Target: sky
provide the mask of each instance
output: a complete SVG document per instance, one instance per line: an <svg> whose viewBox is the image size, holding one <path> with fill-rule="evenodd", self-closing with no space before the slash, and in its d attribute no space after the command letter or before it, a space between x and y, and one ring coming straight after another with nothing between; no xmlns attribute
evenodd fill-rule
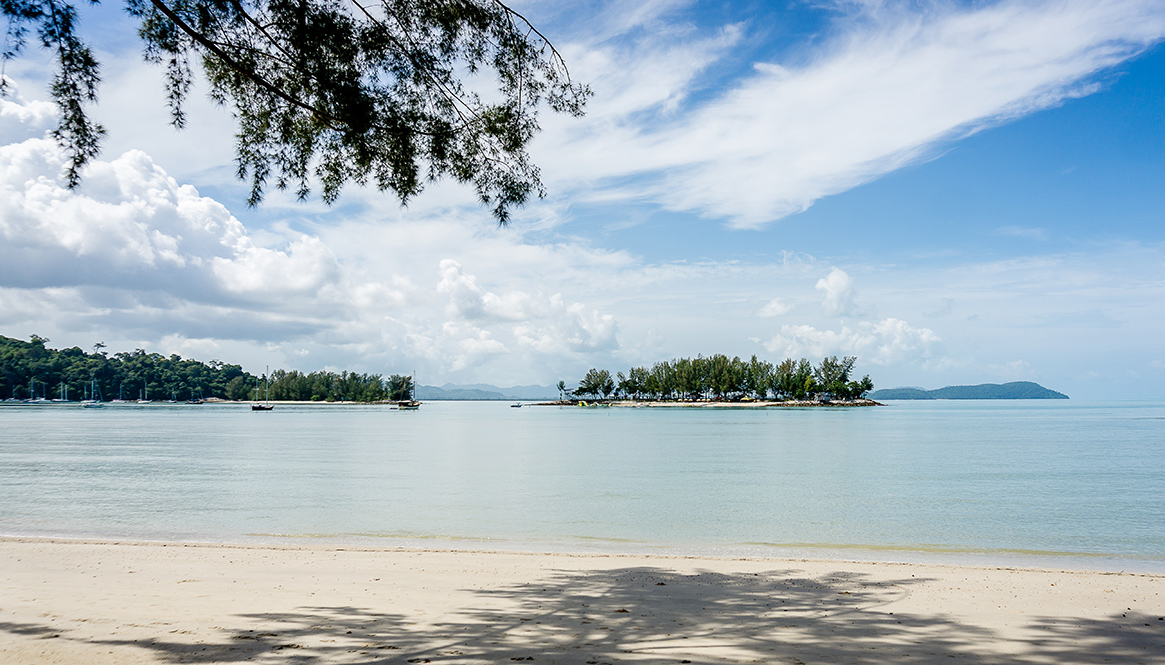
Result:
<svg viewBox="0 0 1165 665"><path fill-rule="evenodd" d="M114 5L83 9L80 23L103 63L102 99L91 111L109 130L102 153L73 192L62 185L63 154L45 134L55 125L55 107L47 101L48 55L34 48L4 68L15 89L0 105L0 335L48 337L52 347L94 345L240 363L252 373L274 367L416 374L419 383L573 384L592 366L618 371L671 358L719 353L767 359L853 355L877 387L954 385L1029 380L1083 399L1165 397L1165 3L1160 0L693 2L662 0L635 2L524 0L513 5L548 35L594 94L582 119L545 112L531 152L548 192L500 229L467 187L439 182L405 207L389 195L349 186L334 206L272 192L258 208L247 208L247 185L234 179L232 117L194 90L185 131L169 127L160 70L141 61L134 23Z"/></svg>

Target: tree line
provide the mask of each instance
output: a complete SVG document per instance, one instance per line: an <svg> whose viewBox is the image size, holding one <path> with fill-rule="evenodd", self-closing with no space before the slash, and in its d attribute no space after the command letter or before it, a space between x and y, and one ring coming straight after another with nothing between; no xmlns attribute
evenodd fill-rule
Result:
<svg viewBox="0 0 1165 665"><path fill-rule="evenodd" d="M559 381L558 388L563 397L617 398L641 400L731 400L752 399L801 400L825 393L835 399L859 399L874 388L868 375L858 380L850 380L856 357L827 357L815 365L806 359L786 359L776 365L753 356L748 361L717 354L709 357L683 358L659 362L649 367L632 367L627 373L619 372L614 376L606 369L590 369L575 389L568 390L564 381Z"/></svg>
<svg viewBox="0 0 1165 665"><path fill-rule="evenodd" d="M360 402L395 401L410 399L413 391L412 377L391 374L387 379L378 374L363 374L345 371L338 373L327 371L304 373L294 370L288 371L280 369L271 373L270 394L271 400L310 401L349 401Z"/></svg>
<svg viewBox="0 0 1165 665"><path fill-rule="evenodd" d="M165 356L140 349L109 355L99 341L89 353L78 347L51 349L46 346L48 339L33 334L28 342L0 335L0 399L60 398L65 395L72 400L87 397L134 400L148 397L152 400L206 398L234 400L263 399L268 389L262 377L245 372L240 366L216 360L205 362L183 358L176 354ZM278 400L327 401L353 401L364 402L407 399L411 395L412 381L410 377L395 375L385 378L378 374L362 374L351 372L314 372L307 374L279 369L272 373L269 387L271 399Z"/></svg>

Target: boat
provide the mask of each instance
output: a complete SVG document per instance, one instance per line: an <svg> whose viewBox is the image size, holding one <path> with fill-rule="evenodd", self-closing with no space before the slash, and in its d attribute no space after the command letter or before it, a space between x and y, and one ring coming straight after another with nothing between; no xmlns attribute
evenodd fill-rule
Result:
<svg viewBox="0 0 1165 665"><path fill-rule="evenodd" d="M521 408L523 405L520 403L515 403L510 405L511 408Z"/></svg>
<svg viewBox="0 0 1165 665"><path fill-rule="evenodd" d="M60 388L60 397L50 400L55 403L63 403L68 402L68 387L66 383L62 381Z"/></svg>
<svg viewBox="0 0 1165 665"><path fill-rule="evenodd" d="M37 396L35 388L35 380L30 378L30 398L27 403L34 404L38 404L49 403L50 401L46 396ZM45 387L47 390L47 385Z"/></svg>
<svg viewBox="0 0 1165 665"><path fill-rule="evenodd" d="M197 388L197 397L192 392L191 398L186 401L187 404L194 405L200 405L205 403L205 399L201 387Z"/></svg>
<svg viewBox="0 0 1165 665"><path fill-rule="evenodd" d="M267 371L264 376L266 387L265 400L263 404L254 403L250 406L252 411L271 411L275 407L269 403L269 366L266 367ZM258 382L256 388L256 401L258 397Z"/></svg>
<svg viewBox="0 0 1165 665"><path fill-rule="evenodd" d="M421 403L415 399L415 373L414 373L412 382L410 385L410 392L409 399L403 400L397 402L397 409L402 410L418 410Z"/></svg>
<svg viewBox="0 0 1165 665"><path fill-rule="evenodd" d="M88 399L82 401L82 408L102 408L104 405L101 399L101 395L95 379L92 379Z"/></svg>
<svg viewBox="0 0 1165 665"><path fill-rule="evenodd" d="M143 387L143 397L136 402L139 404L148 404L152 401L148 399L148 382L144 382Z"/></svg>

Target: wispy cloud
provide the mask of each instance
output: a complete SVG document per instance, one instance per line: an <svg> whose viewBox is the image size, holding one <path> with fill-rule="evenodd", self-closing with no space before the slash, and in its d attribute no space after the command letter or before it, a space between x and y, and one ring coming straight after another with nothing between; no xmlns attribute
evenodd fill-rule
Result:
<svg viewBox="0 0 1165 665"><path fill-rule="evenodd" d="M1031 240L1042 241L1048 239L1048 233L1047 229L1015 226L1006 226L994 229L994 234L1001 236Z"/></svg>
<svg viewBox="0 0 1165 665"><path fill-rule="evenodd" d="M662 111L686 94L695 73L713 67L740 33L736 28L704 40L691 40L680 53L662 49L649 38L632 46L573 46L576 52L585 53L597 95L587 124L566 127L555 122L538 150L557 188L587 187L592 196L646 198L665 208L726 220L731 226L755 228L803 210L820 198L844 191L931 155L951 140L1099 89L1094 76L1140 53L1165 36L1165 11L1157 0L1097 0L1086 2L1051 0L1012 0L967 6L945 3L867 2L853 4L822 46L805 47L798 62L758 62L752 75L730 84L709 100L671 113L642 114L645 107ZM635 188L622 189L621 181L635 176ZM663 61L676 64L672 70L656 66Z"/></svg>

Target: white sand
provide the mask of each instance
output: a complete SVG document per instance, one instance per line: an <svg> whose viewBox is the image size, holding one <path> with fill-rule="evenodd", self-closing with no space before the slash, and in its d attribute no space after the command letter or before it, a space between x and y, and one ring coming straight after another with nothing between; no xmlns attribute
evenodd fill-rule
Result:
<svg viewBox="0 0 1165 665"><path fill-rule="evenodd" d="M87 663L503 663L520 660L542 663L1105 663L1165 663L1165 576L928 565L776 560L395 550L313 549L0 539L0 664Z"/></svg>

